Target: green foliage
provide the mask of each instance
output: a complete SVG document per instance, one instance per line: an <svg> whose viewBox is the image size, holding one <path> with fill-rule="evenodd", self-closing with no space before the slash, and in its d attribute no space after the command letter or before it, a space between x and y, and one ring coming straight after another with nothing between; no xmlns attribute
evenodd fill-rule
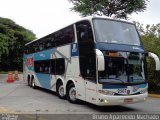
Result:
<svg viewBox="0 0 160 120"><path fill-rule="evenodd" d="M134 12L141 12L145 10L146 8L146 2L149 0L68 0L73 3L74 7L72 8L71 9L76 12L79 12L82 16L93 15L93 14L109 16L109 17L114 16L118 18L124 18L126 19L128 14L132 14Z"/></svg>
<svg viewBox="0 0 160 120"><path fill-rule="evenodd" d="M144 44L144 46L146 50L154 53L158 55L160 59L160 24L152 25L146 25L144 28L144 25L137 22L135 22L139 31L141 35L142 40ZM148 65L148 75L149 87L149 91L153 91L160 92L160 75L160 71L155 71L155 63L153 59L149 58L147 59ZM157 91L158 89L159 91Z"/></svg>
<svg viewBox="0 0 160 120"><path fill-rule="evenodd" d="M34 33L32 31L28 30L23 27L18 25L13 21L9 19L3 18L0 17L0 70L2 70L6 71L10 69L11 70L17 69L22 70L22 60L24 45L28 42L36 38Z"/></svg>

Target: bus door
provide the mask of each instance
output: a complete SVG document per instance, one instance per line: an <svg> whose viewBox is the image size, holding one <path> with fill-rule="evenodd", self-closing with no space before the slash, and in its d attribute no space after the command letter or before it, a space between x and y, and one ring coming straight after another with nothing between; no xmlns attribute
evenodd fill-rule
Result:
<svg viewBox="0 0 160 120"><path fill-rule="evenodd" d="M94 42L92 30L91 26L89 21L82 21L78 23L76 23L77 37L79 53L79 57L80 73L80 77L82 77L81 83L82 81L83 83L82 84L77 86L79 86L78 91L81 89L84 89L81 91L85 92L85 97L86 101L92 102L92 103L96 102L96 57L94 47ZM84 86L82 86L83 84L84 83ZM80 82L80 81L81 80L77 81Z"/></svg>

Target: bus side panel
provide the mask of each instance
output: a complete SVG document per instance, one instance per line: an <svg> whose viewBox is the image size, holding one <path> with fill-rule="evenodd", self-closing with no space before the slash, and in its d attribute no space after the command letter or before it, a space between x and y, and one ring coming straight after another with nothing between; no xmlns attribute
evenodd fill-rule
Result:
<svg viewBox="0 0 160 120"><path fill-rule="evenodd" d="M71 61L71 52L70 54L71 49L71 45L69 45L71 44L60 47L55 48L55 52L52 54L51 55L51 59L53 59L64 58L65 60L65 68L64 72L65 70L64 74L56 75L52 75L51 81L50 85L51 83L51 90L56 91L56 83L58 79L60 79L64 85L64 87L67 81L66 80L67 78L66 77L69 73L69 71L72 75L75 74L71 72L74 72L69 70L71 69L69 69L72 64L71 63L72 59Z"/></svg>
<svg viewBox="0 0 160 120"><path fill-rule="evenodd" d="M72 62L70 69L68 69L69 72L71 68L72 73L74 73L73 77L74 75L75 85L76 83L75 87L76 85L77 94L77 98L81 100L85 100L84 101L86 100L85 89L85 81L83 77L82 79L82 75L81 77L80 73L79 58L78 54L71 54L75 57L72 57L72 61L71 64Z"/></svg>
<svg viewBox="0 0 160 120"><path fill-rule="evenodd" d="M29 54L31 55L24 55L23 68L24 72L23 70L24 76L23 75L24 79L24 80L28 82L28 78L30 81L33 76L35 81L35 82L37 86L42 87L40 83L34 70L34 58L33 60L34 56L33 58L34 54Z"/></svg>

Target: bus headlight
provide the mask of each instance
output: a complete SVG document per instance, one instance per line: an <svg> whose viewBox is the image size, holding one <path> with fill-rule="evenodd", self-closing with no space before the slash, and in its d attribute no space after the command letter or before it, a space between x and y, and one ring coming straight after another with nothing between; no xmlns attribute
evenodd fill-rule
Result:
<svg viewBox="0 0 160 120"><path fill-rule="evenodd" d="M99 97L99 101L102 103L108 104L109 103L107 99L100 99Z"/></svg>
<svg viewBox="0 0 160 120"><path fill-rule="evenodd" d="M98 90L99 93L106 95L114 95L115 93L111 91L105 90Z"/></svg>
<svg viewBox="0 0 160 120"><path fill-rule="evenodd" d="M108 102L105 98L104 103L106 103L107 105Z"/></svg>
<svg viewBox="0 0 160 120"><path fill-rule="evenodd" d="M146 99L148 98L144 98L144 101L148 100Z"/></svg>

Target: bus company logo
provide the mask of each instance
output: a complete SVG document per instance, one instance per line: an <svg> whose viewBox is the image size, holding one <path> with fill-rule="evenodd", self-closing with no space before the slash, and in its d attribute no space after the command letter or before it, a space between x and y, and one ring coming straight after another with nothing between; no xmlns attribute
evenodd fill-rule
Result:
<svg viewBox="0 0 160 120"><path fill-rule="evenodd" d="M76 44L73 44L72 51L73 52L77 52L77 48Z"/></svg>
<svg viewBox="0 0 160 120"><path fill-rule="evenodd" d="M141 48L137 47L131 47L135 50L139 50Z"/></svg>
<svg viewBox="0 0 160 120"><path fill-rule="evenodd" d="M138 47L132 47L133 50L143 51L144 50Z"/></svg>
<svg viewBox="0 0 160 120"><path fill-rule="evenodd" d="M129 95L130 94L130 90L127 90L127 94Z"/></svg>
<svg viewBox="0 0 160 120"><path fill-rule="evenodd" d="M40 57L45 57L45 54L41 53L43 54L40 54Z"/></svg>
<svg viewBox="0 0 160 120"><path fill-rule="evenodd" d="M27 60L27 66L34 66L34 58L32 57L28 57Z"/></svg>

